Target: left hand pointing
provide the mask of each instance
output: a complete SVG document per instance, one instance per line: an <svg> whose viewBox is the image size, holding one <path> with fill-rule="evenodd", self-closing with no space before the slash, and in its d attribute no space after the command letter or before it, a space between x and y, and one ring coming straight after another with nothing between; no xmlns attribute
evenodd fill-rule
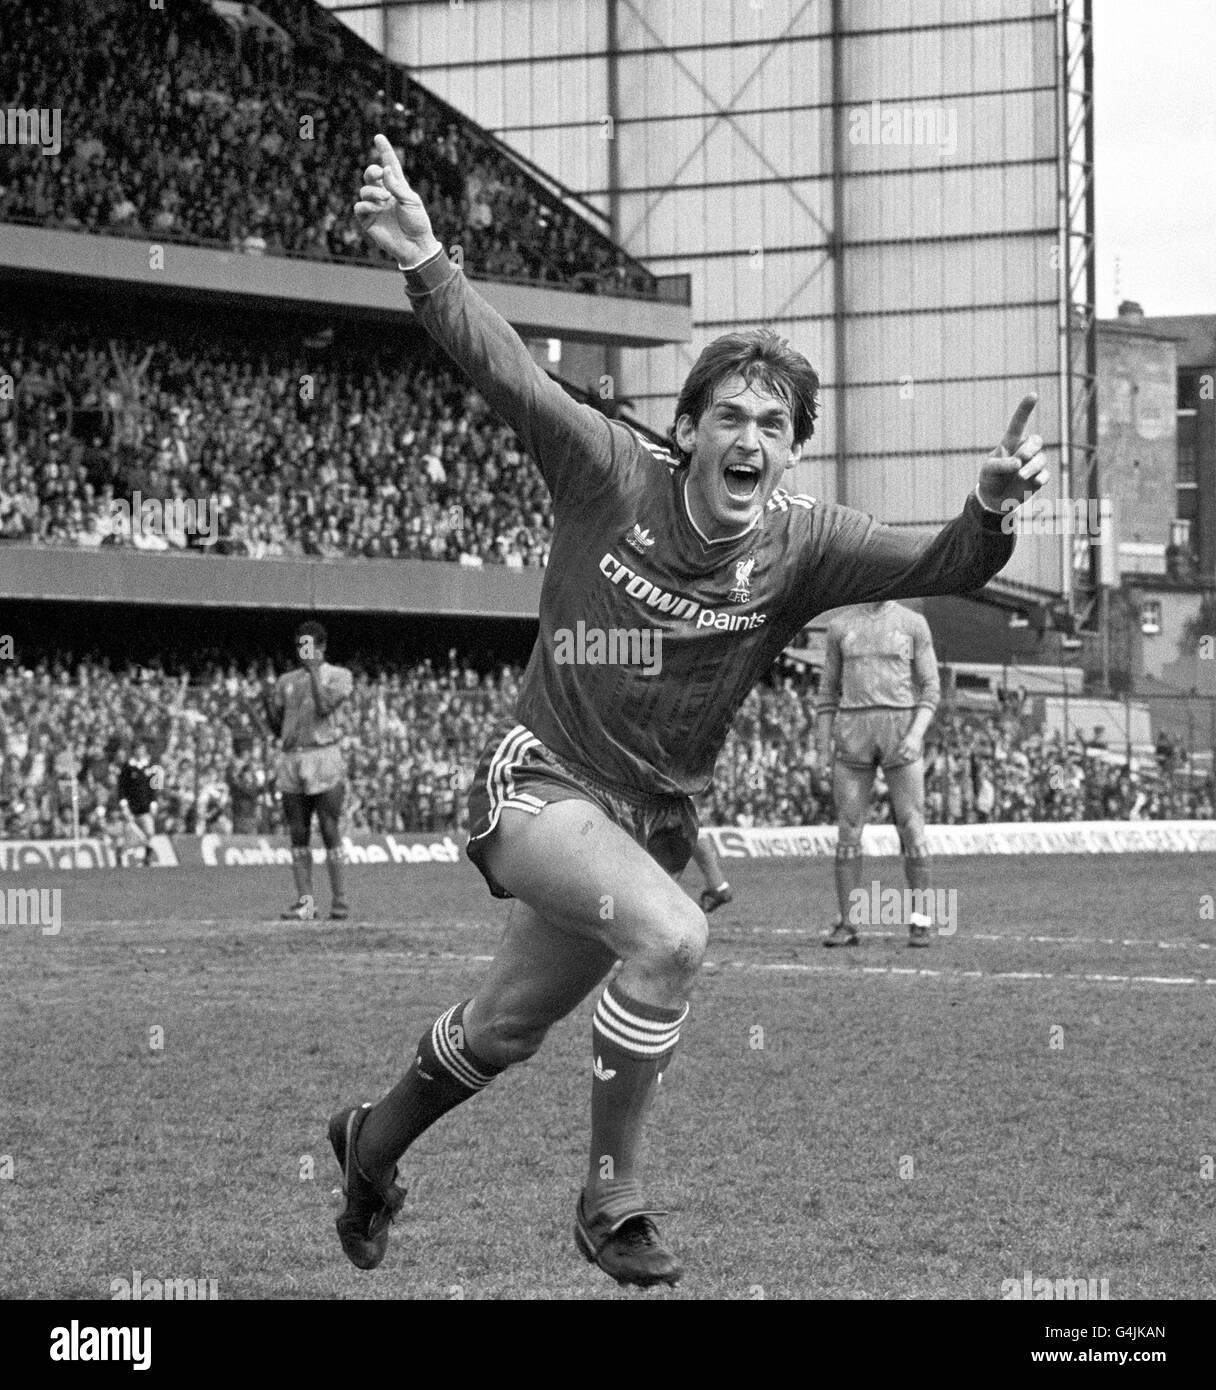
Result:
<svg viewBox="0 0 1216 1390"><path fill-rule="evenodd" d="M1049 476L1044 466L1042 454L1043 440L1038 434L1025 435L1027 423L1037 404L1037 394L1031 393L1024 397L1014 412L1001 442L981 465L978 482L979 497L984 505L993 511L1012 510L1011 505L1020 505L1044 486Z"/></svg>

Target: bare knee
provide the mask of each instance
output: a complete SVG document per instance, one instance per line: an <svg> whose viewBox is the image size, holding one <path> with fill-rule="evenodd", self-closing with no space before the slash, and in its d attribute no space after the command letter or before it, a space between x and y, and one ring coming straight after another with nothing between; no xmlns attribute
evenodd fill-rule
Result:
<svg viewBox="0 0 1216 1390"><path fill-rule="evenodd" d="M653 986L670 992L675 1000L686 997L703 961L708 940L708 923L705 913L689 899L646 934L629 963L642 973Z"/></svg>
<svg viewBox="0 0 1216 1390"><path fill-rule="evenodd" d="M474 1025L469 1031L469 1045L477 1056L492 1066L505 1067L526 1061L538 1051L547 1035L548 1025L530 1018L521 1010L505 1007L491 1012L485 1016L478 1012Z"/></svg>

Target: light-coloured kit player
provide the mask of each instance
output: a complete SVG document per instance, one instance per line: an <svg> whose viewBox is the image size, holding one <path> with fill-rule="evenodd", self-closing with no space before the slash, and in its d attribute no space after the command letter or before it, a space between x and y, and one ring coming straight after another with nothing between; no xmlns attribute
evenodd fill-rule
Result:
<svg viewBox="0 0 1216 1390"><path fill-rule="evenodd" d="M857 606L829 621L817 713L819 749L824 758L834 755L832 782L838 827L835 872L839 917L824 946L858 945L858 935L851 911L862 868L861 838L867 820L877 767L882 766L902 847L907 883L916 895L908 918L909 946L924 947L931 943L931 876L925 834L923 739L939 703L940 687L930 629L923 616L891 600Z"/></svg>
<svg viewBox="0 0 1216 1390"><path fill-rule="evenodd" d="M291 843L296 902L283 915L283 919L312 920L317 916L312 881L311 820L316 815L325 853L332 898L330 919L345 920L349 913L344 880L345 859L340 826L345 791L346 771L335 714L354 691L351 670L325 662L327 634L320 622L307 621L296 632L298 667L278 679L267 710L283 745L275 773Z"/></svg>
<svg viewBox="0 0 1216 1390"><path fill-rule="evenodd" d="M703 831L698 837L692 851L692 857L703 877L704 885L699 901L703 911L710 914L720 907L733 901L733 891L727 878L713 840Z"/></svg>
<svg viewBox="0 0 1216 1390"><path fill-rule="evenodd" d="M826 506L778 487L813 435L818 379L807 360L770 329L727 334L706 346L679 394L670 452L569 396L539 368L516 333L447 258L387 139L380 135L355 210L367 236L401 266L415 315L530 451L554 499L552 550L540 598L539 631L513 718L492 735L470 786L468 853L496 897L517 899L503 941L470 998L456 1001L425 1031L405 1075L377 1105L351 1106L330 1117L329 1136L342 1171L345 1204L336 1224L344 1252L361 1269L378 1266L406 1194L396 1182L398 1161L421 1132L538 1050L549 1028L597 989L591 1056L591 1138L586 1178L574 1206L575 1240L580 1253L622 1284L675 1283L682 1269L660 1235L641 1167L646 1113L675 1053L707 939L706 915L678 885L699 831L692 797L705 791L739 704L799 629L827 608L893 596L969 592L1006 565L1015 541L1001 527L1003 501L1022 502L1044 483L1039 438L1023 434L1035 399L1025 398L957 517L930 540L918 540L843 506ZM579 625L585 633L635 632L662 640L662 662L558 660Z"/></svg>

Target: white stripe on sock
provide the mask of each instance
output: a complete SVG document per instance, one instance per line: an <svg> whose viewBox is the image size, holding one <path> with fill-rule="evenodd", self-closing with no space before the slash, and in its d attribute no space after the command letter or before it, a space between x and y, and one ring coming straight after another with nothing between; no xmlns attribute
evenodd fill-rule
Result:
<svg viewBox="0 0 1216 1390"><path fill-rule="evenodd" d="M482 1073L466 1060L450 1041L447 1030L451 1019L458 1006L452 1006L433 1026L431 1035L432 1045L438 1059L455 1079L472 1090L478 1090L489 1084L493 1078Z"/></svg>

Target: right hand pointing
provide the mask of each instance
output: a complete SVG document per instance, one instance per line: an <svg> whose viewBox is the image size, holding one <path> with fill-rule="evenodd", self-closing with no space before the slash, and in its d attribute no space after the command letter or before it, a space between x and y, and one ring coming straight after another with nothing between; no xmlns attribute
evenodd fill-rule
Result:
<svg viewBox="0 0 1216 1390"><path fill-rule="evenodd" d="M375 153L380 162L370 164L364 172L364 183L354 210L364 234L377 246L404 266L412 266L426 259L440 248L423 204L406 179L396 153L388 139L382 133L375 136Z"/></svg>

